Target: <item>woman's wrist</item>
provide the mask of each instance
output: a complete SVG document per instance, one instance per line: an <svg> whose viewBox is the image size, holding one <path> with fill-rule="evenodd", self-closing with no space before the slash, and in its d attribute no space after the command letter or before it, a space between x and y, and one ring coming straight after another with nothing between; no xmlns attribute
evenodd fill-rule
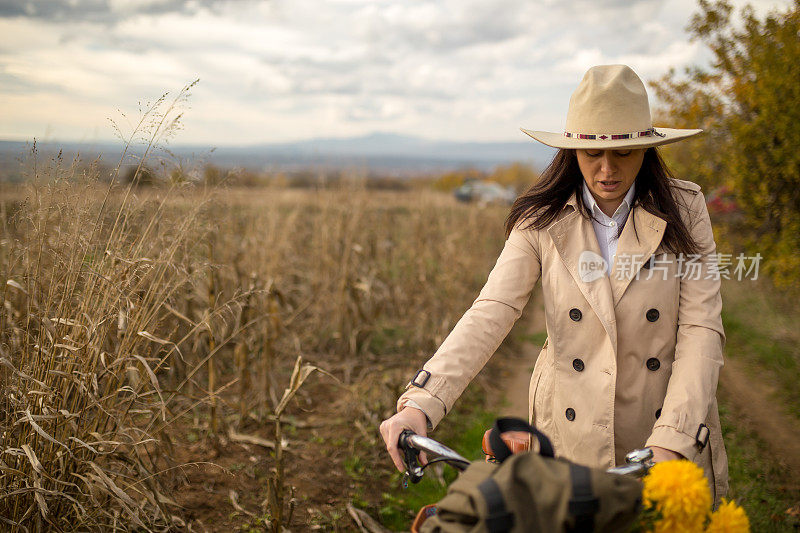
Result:
<svg viewBox="0 0 800 533"><path fill-rule="evenodd" d="M653 462L656 463L664 461L684 459L684 456L677 452L664 448L656 446L652 446L650 447L653 452Z"/></svg>

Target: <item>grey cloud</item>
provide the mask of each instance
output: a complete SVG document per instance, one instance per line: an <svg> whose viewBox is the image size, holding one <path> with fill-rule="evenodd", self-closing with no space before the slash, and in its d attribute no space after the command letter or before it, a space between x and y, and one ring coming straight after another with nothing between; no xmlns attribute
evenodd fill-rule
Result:
<svg viewBox="0 0 800 533"><path fill-rule="evenodd" d="M358 57L348 58L317 58L305 56L295 57L288 57L274 53L262 55L261 61L266 64L290 71L295 74L334 74L346 72L351 72L364 64L363 59Z"/></svg>
<svg viewBox="0 0 800 533"><path fill-rule="evenodd" d="M550 26L537 36L537 40L542 43L560 43L552 48L551 62L556 63L569 59L581 50L594 49L602 50L604 56L612 56L625 54L637 54L648 55L657 53L680 37L680 28L668 27L662 22L664 10L669 10L669 6L657 0L620 1L614 0L597 1L593 0L577 0L574 2L562 3L552 6L550 15L555 20L564 21L558 26Z"/></svg>
<svg viewBox="0 0 800 533"><path fill-rule="evenodd" d="M437 100L451 99L458 94L458 87L439 87L434 84L420 84L409 78L408 69L414 66L414 61L402 62L390 52L370 51L362 54L326 58L306 56L287 57L274 53L261 55L261 62L291 81L290 86L278 90L274 84L266 83L258 84L264 87L271 87L274 92L281 94L311 95L318 94L351 95L390 97L410 97Z"/></svg>
<svg viewBox="0 0 800 533"><path fill-rule="evenodd" d="M113 24L135 15L156 15L175 12L188 13L193 13L203 8L213 9L233 0L162 0L155 2L135 2L123 8L114 6L114 3L108 0L81 0L77 1L63 0L29 0L21 2L10 0L0 0L0 18L22 17L45 20L55 22L89 22Z"/></svg>
<svg viewBox="0 0 800 533"><path fill-rule="evenodd" d="M284 61L272 64L280 73L291 81L288 87L270 89L273 93L290 95L345 95L387 98L395 97L424 99L441 101L454 98L457 94L457 88L444 88L433 85L416 85L403 78L402 73L394 74L386 69L369 62L346 61L337 63L333 67L312 59L298 58L290 61ZM270 87L270 83L263 83L258 86Z"/></svg>
<svg viewBox="0 0 800 533"><path fill-rule="evenodd" d="M517 137L516 125L559 130L570 94L589 61L628 61L656 72L677 56L679 61L690 61L682 28L696 5L696 0L570 0L386 0L382 1L256 0L56 0L0 2L0 22L13 18L8 27L18 24L18 38L3 40L0 61L0 94L36 93L33 81L60 78L28 74L46 68L53 36L61 38L58 67L78 83L63 87L38 86L39 92L57 96L69 105L82 105L88 81L100 80L92 91L94 101L118 105L161 90L179 78L201 77L193 112L201 123L216 124L205 133L210 138L229 130L235 138L251 121L283 125L275 136L300 134L292 129L292 117L305 124L313 115L321 131L331 133L371 128L370 122L394 120L404 128L422 125L434 132L447 132L455 125L458 135L471 135L462 128L481 124L477 135ZM251 135L263 135L263 127Z"/></svg>
<svg viewBox="0 0 800 533"><path fill-rule="evenodd" d="M371 101L366 102L356 102L352 105L348 106L341 110L342 118L349 121L358 122L369 122L379 120L388 120L401 117L403 114L399 108L392 110L379 102Z"/></svg>
<svg viewBox="0 0 800 533"><path fill-rule="evenodd" d="M581 8L588 7L615 8L621 8L626 9L638 4L643 4L656 5L663 4L663 0L573 0L572 4Z"/></svg>
<svg viewBox="0 0 800 533"><path fill-rule="evenodd" d="M456 3L451 1L404 4L396 10L376 10L361 20L359 30L365 40L379 45L404 48L412 46L417 50L434 51L439 54L446 54L462 48L507 41L525 33L531 29L530 11L526 3L513 0L506 0L493 2L460 0Z"/></svg>
<svg viewBox="0 0 800 533"><path fill-rule="evenodd" d="M23 95L44 93L61 90L61 87L50 84L33 83L25 79L0 70L0 85L4 94L23 94Z"/></svg>
<svg viewBox="0 0 800 533"><path fill-rule="evenodd" d="M0 0L0 17L7 17L24 16L26 15L25 4L11 0Z"/></svg>

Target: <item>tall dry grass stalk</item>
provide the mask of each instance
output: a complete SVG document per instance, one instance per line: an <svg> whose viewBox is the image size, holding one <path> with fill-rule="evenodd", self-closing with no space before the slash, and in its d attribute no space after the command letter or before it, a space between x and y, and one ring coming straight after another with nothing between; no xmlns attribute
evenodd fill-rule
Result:
<svg viewBox="0 0 800 533"><path fill-rule="evenodd" d="M180 353L179 343L170 340L170 304L190 281L177 259L200 229L198 217L202 203L176 213L168 204L179 191L163 190L138 198L135 180L123 187L114 178L108 186L101 183L96 169L79 172L77 163L68 164L57 158L42 164L34 147L31 177L24 198L4 220L0 272L3 302L0 324L0 515L3 525L24 531L91 529L101 530L162 528L173 524L174 503L162 488L162 473L166 464L159 452L170 409L158 376ZM137 165L137 175L152 148L178 126L178 110L191 85L170 102L163 97L145 111L143 120L134 129L125 151L144 133L147 140ZM156 419L159 423L157 432L145 429Z"/></svg>

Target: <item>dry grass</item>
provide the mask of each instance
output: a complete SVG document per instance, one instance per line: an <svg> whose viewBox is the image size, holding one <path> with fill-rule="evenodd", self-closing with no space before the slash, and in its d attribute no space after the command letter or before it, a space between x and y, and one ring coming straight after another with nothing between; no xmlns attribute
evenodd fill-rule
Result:
<svg viewBox="0 0 800 533"><path fill-rule="evenodd" d="M144 432L144 420L168 421L166 394L156 376L178 351L176 344L163 339L169 331L167 305L190 280L176 260L187 241L197 211L180 216L169 213L164 202L133 202L128 199L106 198L121 203L115 211L103 212L96 183L58 180L44 186L32 185L27 201L18 205L5 228L2 271L4 312L0 318L2 382L0 449L3 453L0 464L3 490L0 496L0 516L11 522L68 529L76 525L111 527L122 518L142 528L169 519L168 499L159 491L156 461L151 454L159 432ZM47 170L59 175L66 171L57 164ZM107 506L109 499L119 505Z"/></svg>
<svg viewBox="0 0 800 533"><path fill-rule="evenodd" d="M292 190L204 191L190 184L162 185L147 189L99 183L97 174L57 160L31 165L31 184L3 198L0 250L0 488L0 521L19 530L161 530L185 525L166 488L182 466L172 462L173 424L191 423L211 439L234 434L247 418L275 426L276 441L281 442L280 416L288 400L281 403L285 375L299 355L333 371L345 388L364 367L397 368L435 349L476 293L502 244L503 209L473 210L455 205L449 197L422 191L406 193L370 192L357 179L334 190L297 192ZM278 446L277 471L265 509L277 531L287 499ZM365 404L361 409L370 424L387 406Z"/></svg>

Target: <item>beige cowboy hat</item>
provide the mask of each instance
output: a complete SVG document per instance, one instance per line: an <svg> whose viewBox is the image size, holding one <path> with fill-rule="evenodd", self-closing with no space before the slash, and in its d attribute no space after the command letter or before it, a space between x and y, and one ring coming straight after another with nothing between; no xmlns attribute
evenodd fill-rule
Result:
<svg viewBox="0 0 800 533"><path fill-rule="evenodd" d="M599 65L589 69L570 99L564 133L559 133L521 129L525 133L536 140L551 147L573 149L615 149L642 148L672 143L702 133L702 129L653 128L647 93L642 81L632 69L625 65Z"/></svg>

